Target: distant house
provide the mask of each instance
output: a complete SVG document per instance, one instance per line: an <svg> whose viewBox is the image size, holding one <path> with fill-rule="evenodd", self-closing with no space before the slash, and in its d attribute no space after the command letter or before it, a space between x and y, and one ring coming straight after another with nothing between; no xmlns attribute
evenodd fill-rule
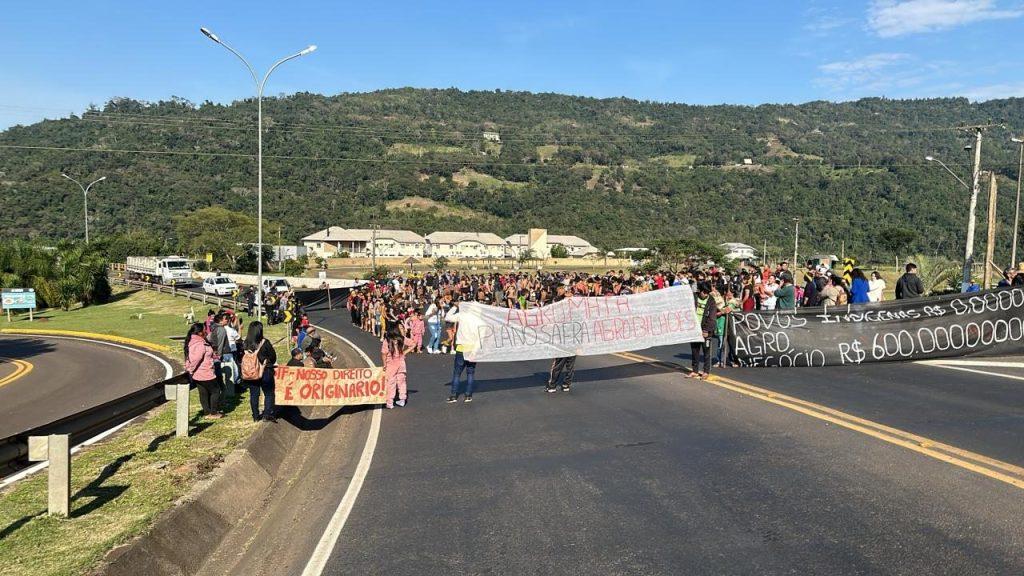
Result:
<svg viewBox="0 0 1024 576"><path fill-rule="evenodd" d="M539 258L550 258L550 249L554 246L561 246L565 248L569 257L580 258L595 255L601 255L601 251L584 239L571 235L546 235L547 253L533 255ZM529 245L529 238L527 234L514 234L504 239L509 247L510 255L517 258Z"/></svg>
<svg viewBox="0 0 1024 576"><path fill-rule="evenodd" d="M506 254L506 242L496 234L475 232L456 232L440 231L429 234L425 237L426 243L425 255L435 258L444 257L451 259L456 258L504 258Z"/></svg>
<svg viewBox="0 0 1024 576"><path fill-rule="evenodd" d="M501 143L500 136L499 132L491 131L484 131L483 136L484 140Z"/></svg>
<svg viewBox="0 0 1024 576"><path fill-rule="evenodd" d="M311 255L322 257L330 257L345 251L353 258L370 257L375 253L379 257L422 257L427 244L423 237L409 230L369 229L346 229L334 226L317 232L301 239Z"/></svg>
<svg viewBox="0 0 1024 576"><path fill-rule="evenodd" d="M720 244L718 246L726 251L725 258L733 260L753 260L757 258L756 250L753 247L742 243L729 242Z"/></svg>

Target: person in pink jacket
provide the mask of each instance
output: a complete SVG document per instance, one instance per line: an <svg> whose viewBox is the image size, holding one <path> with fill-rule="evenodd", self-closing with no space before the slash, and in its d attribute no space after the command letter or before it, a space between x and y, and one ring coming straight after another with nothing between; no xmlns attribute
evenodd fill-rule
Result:
<svg viewBox="0 0 1024 576"><path fill-rule="evenodd" d="M408 351L407 343L401 333L400 327L396 325L390 328L385 335L381 350L382 363L385 373L387 399L385 408L392 409L396 403L400 407L405 407L407 399L407 380L406 355ZM397 402L395 402L396 391L398 396Z"/></svg>
<svg viewBox="0 0 1024 576"><path fill-rule="evenodd" d="M423 338L426 327L421 311L414 311L410 319L410 336L412 341L410 346L411 350L417 353L422 353L423 349Z"/></svg>
<svg viewBox="0 0 1024 576"><path fill-rule="evenodd" d="M214 349L206 339L207 332L203 323L195 323L190 328L186 336L185 359L185 370L198 388L202 410L205 417L211 419L219 419L224 415L219 411L220 387L213 364Z"/></svg>

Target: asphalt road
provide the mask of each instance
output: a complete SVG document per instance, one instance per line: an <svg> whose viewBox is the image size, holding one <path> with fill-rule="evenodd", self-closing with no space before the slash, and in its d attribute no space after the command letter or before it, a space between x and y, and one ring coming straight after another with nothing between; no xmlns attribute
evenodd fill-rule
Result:
<svg viewBox="0 0 1024 576"><path fill-rule="evenodd" d="M327 574L1024 574L1024 492L1016 486L889 441L709 382L688 380L666 366L610 356L580 358L573 392L543 393L547 361L479 365L475 403L446 405L451 356L410 357L410 407L386 412L371 470L327 567ZM914 364L890 364L848 368L808 369L730 369L722 372L730 378L803 399L1008 462L1021 463L1024 444L1024 381ZM352 339L376 359L380 343L348 325L342 310L320 323ZM641 355L686 364L681 347L643 351Z"/></svg>
<svg viewBox="0 0 1024 576"><path fill-rule="evenodd" d="M62 418L82 410L125 395L164 378L164 369L158 362L143 355L104 344L66 339L20 335L16 336L0 336L0 358L20 360L31 364L31 371L0 386L0 438L7 437ZM11 372L11 362L0 362L0 378Z"/></svg>

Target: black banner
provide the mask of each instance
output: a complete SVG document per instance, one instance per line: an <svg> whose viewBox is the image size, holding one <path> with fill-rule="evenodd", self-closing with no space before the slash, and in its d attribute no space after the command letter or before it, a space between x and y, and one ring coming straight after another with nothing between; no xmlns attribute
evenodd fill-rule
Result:
<svg viewBox="0 0 1024 576"><path fill-rule="evenodd" d="M736 313L731 315L730 338L741 363L746 366L778 367L801 366L835 366L890 361L907 361L950 357L1019 354L1024 352L1024 288L1004 289L937 297L866 304L810 308L791 311Z"/></svg>

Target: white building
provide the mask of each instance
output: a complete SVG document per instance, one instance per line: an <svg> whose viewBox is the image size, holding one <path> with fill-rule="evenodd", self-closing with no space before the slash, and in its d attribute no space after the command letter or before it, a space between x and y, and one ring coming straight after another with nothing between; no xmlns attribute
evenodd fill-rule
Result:
<svg viewBox="0 0 1024 576"><path fill-rule="evenodd" d="M751 246L742 243L728 242L718 245L726 251L725 258L733 260L753 260L757 258L756 250Z"/></svg>
<svg viewBox="0 0 1024 576"><path fill-rule="evenodd" d="M442 231L430 233L426 237L427 248L425 255L435 258L444 257L451 259L458 258L504 258L506 254L506 242L496 234L490 233L468 232L452 232Z"/></svg>
<svg viewBox="0 0 1024 576"><path fill-rule="evenodd" d="M346 251L352 258L371 257L375 249L377 257L423 257L427 242L423 237L409 230L367 229L346 229L339 227L330 227L301 239L311 256L330 257Z"/></svg>
<svg viewBox="0 0 1024 576"><path fill-rule="evenodd" d="M565 248L569 257L578 258L602 254L601 251L582 238L571 235L546 235L546 250L540 250L544 253L535 253L534 256L538 258L549 258L553 246L561 246ZM509 247L510 256L516 257L530 246L530 237L526 234L513 234L505 239Z"/></svg>
<svg viewBox="0 0 1024 576"><path fill-rule="evenodd" d="M304 246L280 245L273 245L271 248L273 252L272 260L281 261L291 259L297 259L308 254L308 249Z"/></svg>

